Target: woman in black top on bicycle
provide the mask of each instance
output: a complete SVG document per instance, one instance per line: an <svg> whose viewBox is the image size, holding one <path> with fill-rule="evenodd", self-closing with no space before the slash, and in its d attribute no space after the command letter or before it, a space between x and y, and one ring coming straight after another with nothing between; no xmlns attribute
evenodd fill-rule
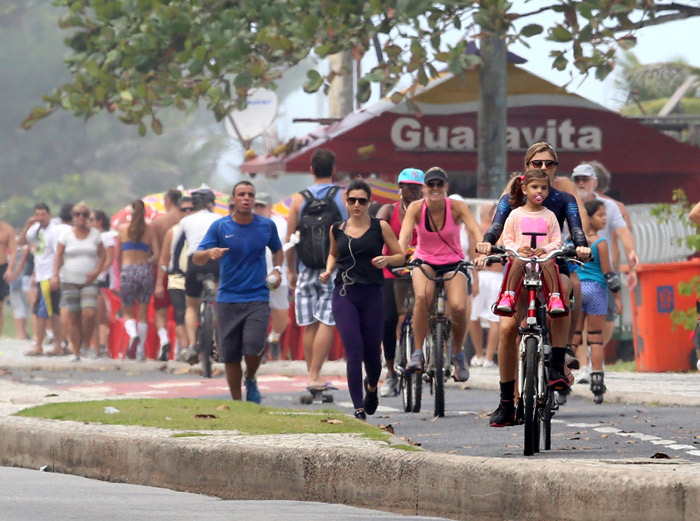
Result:
<svg viewBox="0 0 700 521"><path fill-rule="evenodd" d="M319 276L325 284L334 270L338 268L332 300L332 310L345 350L348 386L355 410L355 418L364 419L376 411L378 404L377 387L381 369L381 347L384 306L383 293L383 274L381 269L387 265L401 265L404 260L404 255L393 232L388 223L368 216L368 204L371 198L371 189L365 181L357 178L348 185L346 196L348 221L336 223L330 228L330 250L325 271ZM365 395L363 400L362 367L364 361L366 376L364 385ZM382 255L382 248L386 244L391 255Z"/></svg>

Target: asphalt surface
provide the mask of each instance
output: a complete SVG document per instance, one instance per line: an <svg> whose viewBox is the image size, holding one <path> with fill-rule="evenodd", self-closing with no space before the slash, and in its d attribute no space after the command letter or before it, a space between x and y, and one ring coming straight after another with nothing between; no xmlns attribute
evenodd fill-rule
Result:
<svg viewBox="0 0 700 521"><path fill-rule="evenodd" d="M35 521L43 519L81 521L107 520L112 521L172 521L177 520L224 521L258 519L270 521L360 521L368 520L391 521L410 519L420 521L440 520L445 518L407 516L341 505L313 502L287 501L244 501L222 500L210 496L173 491L161 488L101 481L74 476L23 469L0 467L0 491L1 519L9 521Z"/></svg>

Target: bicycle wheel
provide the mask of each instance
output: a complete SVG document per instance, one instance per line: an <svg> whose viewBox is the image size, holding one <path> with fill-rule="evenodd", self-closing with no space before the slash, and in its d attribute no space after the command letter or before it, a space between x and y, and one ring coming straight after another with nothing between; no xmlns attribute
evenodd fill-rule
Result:
<svg viewBox="0 0 700 521"><path fill-rule="evenodd" d="M445 413L444 380L444 369L445 337L445 328L444 324L438 322L435 326L435 340L432 346L433 351L432 356L434 364L434 373L433 380L435 392L434 398L435 398L434 416L439 417L444 417Z"/></svg>
<svg viewBox="0 0 700 521"><path fill-rule="evenodd" d="M400 387L404 412L412 412L414 405L412 379L413 375L405 370L406 365L410 357L412 350L412 338L410 324L404 323L402 328L401 339L396 357L396 362L400 377Z"/></svg>
<svg viewBox="0 0 700 521"><path fill-rule="evenodd" d="M542 411L543 431L542 435L543 439L544 450L551 450L551 420L553 415L554 399L554 392L547 386L545 393L546 398L545 401L544 410Z"/></svg>
<svg viewBox="0 0 700 521"><path fill-rule="evenodd" d="M209 378L212 376L212 365L211 356L214 344L213 325L213 304L204 301L201 308L200 325L198 330L197 347L200 357L201 365L204 377Z"/></svg>
<svg viewBox="0 0 700 521"><path fill-rule="evenodd" d="M537 339L529 336L526 340L525 380L522 395L524 402L524 423L525 427L524 440L524 456L530 456L534 454L535 425L537 419L535 415L536 373L537 367Z"/></svg>

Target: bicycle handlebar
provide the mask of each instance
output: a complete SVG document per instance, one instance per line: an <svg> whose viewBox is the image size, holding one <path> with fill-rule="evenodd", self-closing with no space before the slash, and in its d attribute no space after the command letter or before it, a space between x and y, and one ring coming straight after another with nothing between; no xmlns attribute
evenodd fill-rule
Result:
<svg viewBox="0 0 700 521"><path fill-rule="evenodd" d="M566 246L552 251L544 257L530 257L522 256L514 249L498 245L493 245L492 250L493 254L486 257L487 261L502 261L504 258L509 256L526 263L534 262L538 264L543 264L555 257L565 257L570 261L582 265L585 263L576 258L576 249L572 246Z"/></svg>

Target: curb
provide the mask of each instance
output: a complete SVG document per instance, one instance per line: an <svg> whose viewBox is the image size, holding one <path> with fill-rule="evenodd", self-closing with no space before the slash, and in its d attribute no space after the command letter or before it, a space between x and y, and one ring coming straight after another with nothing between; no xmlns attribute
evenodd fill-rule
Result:
<svg viewBox="0 0 700 521"><path fill-rule="evenodd" d="M695 520L700 509L700 464L682 462L616 461L590 461L573 463L561 460L528 461L400 451L387 448L302 448L291 450L275 447L233 445L204 437L174 438L159 429L148 431L159 435L142 435L144 430L12 417L0 420L0 464L37 469L45 465L50 470L114 482L123 482L212 495L225 499L314 501L345 504L406 514L440 516L463 520L579 520L583 511L596 520Z"/></svg>

